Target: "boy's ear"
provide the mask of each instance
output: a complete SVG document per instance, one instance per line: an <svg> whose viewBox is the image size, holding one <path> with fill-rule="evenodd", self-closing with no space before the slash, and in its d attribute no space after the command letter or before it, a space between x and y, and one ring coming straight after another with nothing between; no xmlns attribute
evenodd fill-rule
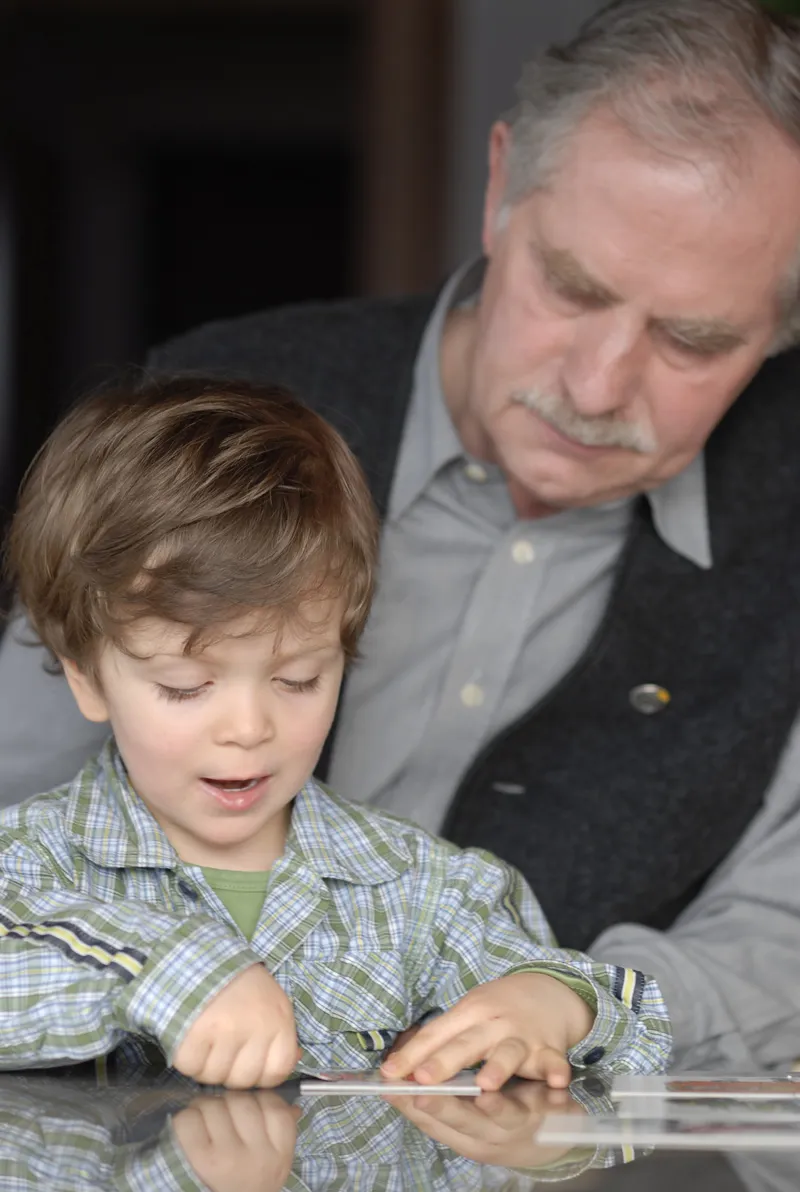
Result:
<svg viewBox="0 0 800 1192"><path fill-rule="evenodd" d="M106 722L109 718L107 705L102 693L92 678L78 668L74 661L67 659L59 658L67 681L81 713L87 720L99 723Z"/></svg>

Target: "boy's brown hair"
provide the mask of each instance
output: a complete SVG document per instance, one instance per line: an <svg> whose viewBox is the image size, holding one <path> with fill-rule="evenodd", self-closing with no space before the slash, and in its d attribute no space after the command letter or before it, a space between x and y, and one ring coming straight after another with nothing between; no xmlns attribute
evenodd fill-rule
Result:
<svg viewBox="0 0 800 1192"><path fill-rule="evenodd" d="M93 676L101 643L111 641L124 649L125 625L149 615L187 626L186 653L207 643L221 624L256 610L265 610L269 624L297 618L305 601L333 596L345 599L341 643L352 658L371 603L377 546L377 519L363 472L337 431L280 387L191 377L170 379L141 378L91 396L70 411L43 446L26 475L8 537L6 563L9 577L36 633L55 658L66 658Z"/></svg>

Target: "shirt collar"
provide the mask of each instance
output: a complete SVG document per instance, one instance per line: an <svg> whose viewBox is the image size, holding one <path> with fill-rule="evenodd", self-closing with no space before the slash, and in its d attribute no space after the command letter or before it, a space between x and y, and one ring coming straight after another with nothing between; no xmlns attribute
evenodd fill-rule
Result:
<svg viewBox="0 0 800 1192"><path fill-rule="evenodd" d="M96 758L87 764L71 784L66 815L66 829L75 848L97 865L114 869L137 868L177 869L182 863L159 824L133 789L115 742L111 737ZM325 792L313 779L296 795L285 852L295 852L317 876L364 884L376 884L394 879L409 868L413 859L402 835L382 818Z"/></svg>
<svg viewBox="0 0 800 1192"><path fill-rule="evenodd" d="M447 408L441 381L440 350L445 321L450 310L476 295L481 285L485 264L482 258L469 261L455 271L441 291L427 323L418 351L413 374L413 387L387 513L391 519L398 519L424 490L439 470L447 463L464 455L463 448Z"/></svg>
<svg viewBox="0 0 800 1192"><path fill-rule="evenodd" d="M420 344L414 370L413 389L389 505L389 518L398 519L431 482L441 467L455 459L464 458L464 451L448 411L441 383L440 349L446 316L451 309L475 296L480 289L486 262L480 257L469 261L455 271L443 288L432 311ZM656 489L646 494L656 529L663 542L677 553L705 570L713 566L708 515L704 458L702 452L685 469Z"/></svg>
<svg viewBox="0 0 800 1192"><path fill-rule="evenodd" d="M296 853L312 871L322 878L336 879L357 884L378 884L395 879L409 868L413 859L403 834L394 820L374 813L333 795L311 779L299 793L295 800L286 850L287 854Z"/></svg>
<svg viewBox="0 0 800 1192"><path fill-rule="evenodd" d="M177 868L180 862L164 831L132 788L123 762L112 737L96 757L84 767L71 784L66 814L66 828L71 840L77 849L96 864L109 868Z"/></svg>
<svg viewBox="0 0 800 1192"><path fill-rule="evenodd" d="M672 550L703 569L710 569L713 564L708 513L704 454L701 452L687 467L658 488L646 494L658 534Z"/></svg>

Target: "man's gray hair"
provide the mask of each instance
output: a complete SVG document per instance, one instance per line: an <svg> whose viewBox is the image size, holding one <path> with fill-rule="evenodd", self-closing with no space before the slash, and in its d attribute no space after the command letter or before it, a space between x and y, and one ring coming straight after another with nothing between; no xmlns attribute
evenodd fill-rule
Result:
<svg viewBox="0 0 800 1192"><path fill-rule="evenodd" d="M546 182L557 166L562 150L579 123L593 110L604 105L632 132L663 152L695 156L699 149L731 165L740 157L755 124L766 119L792 139L800 150L800 19L768 13L753 0L615 0L587 21L572 42L551 48L526 67L517 89L519 103L507 118L512 130L504 210ZM775 350L800 340L800 253L786 278L782 324Z"/></svg>

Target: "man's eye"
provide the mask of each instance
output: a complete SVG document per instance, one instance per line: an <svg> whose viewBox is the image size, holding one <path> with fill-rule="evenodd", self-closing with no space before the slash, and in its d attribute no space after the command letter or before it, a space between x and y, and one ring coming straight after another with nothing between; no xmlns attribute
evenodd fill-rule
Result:
<svg viewBox="0 0 800 1192"><path fill-rule="evenodd" d="M195 698L204 690L206 685L204 684L191 688L176 688L157 683L156 686L159 695L169 701L175 702L179 702Z"/></svg>
<svg viewBox="0 0 800 1192"><path fill-rule="evenodd" d="M667 338L671 347L686 356L693 357L699 359L710 359L720 354L720 349L711 344L705 344L683 340L671 336Z"/></svg>
<svg viewBox="0 0 800 1192"><path fill-rule="evenodd" d="M607 304L601 297L584 290L576 289L565 282L562 282L555 278L550 278L546 280L550 289L557 297L573 306L585 309L601 309Z"/></svg>
<svg viewBox="0 0 800 1192"><path fill-rule="evenodd" d="M316 674L313 678L305 680L292 680L281 678L279 680L285 688L294 693L301 693L316 690L319 685L320 676Z"/></svg>

